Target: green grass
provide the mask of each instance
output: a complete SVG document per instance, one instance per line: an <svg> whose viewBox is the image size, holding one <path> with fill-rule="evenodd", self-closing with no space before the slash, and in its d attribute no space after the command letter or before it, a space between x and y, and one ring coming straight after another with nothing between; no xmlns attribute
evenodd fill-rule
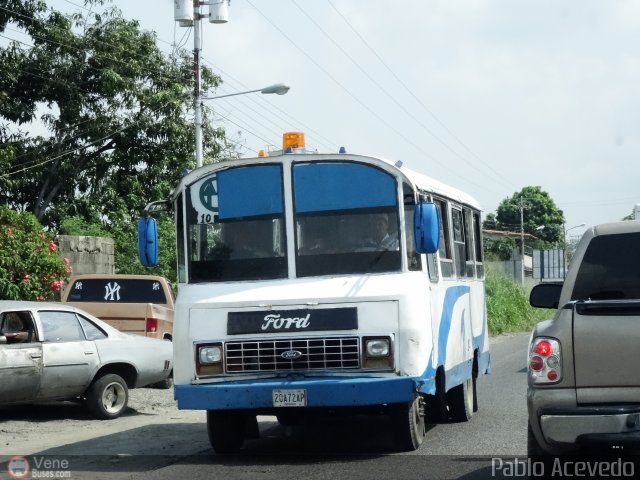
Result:
<svg viewBox="0 0 640 480"><path fill-rule="evenodd" d="M497 272L488 271L486 277L487 313L489 331L492 336L503 333L529 331L538 321L553 317L554 310L540 309L529 306L529 291L506 276Z"/></svg>

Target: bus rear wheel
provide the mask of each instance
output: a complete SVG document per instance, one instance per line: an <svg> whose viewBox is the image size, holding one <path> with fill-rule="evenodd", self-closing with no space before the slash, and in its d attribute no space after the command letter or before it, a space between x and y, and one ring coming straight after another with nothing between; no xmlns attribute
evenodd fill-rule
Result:
<svg viewBox="0 0 640 480"><path fill-rule="evenodd" d="M236 453L242 448L245 437L244 427L245 423L244 415L240 412L234 411L215 411L209 410L207 413L207 430L210 443L215 452L219 454L229 454Z"/></svg>
<svg viewBox="0 0 640 480"><path fill-rule="evenodd" d="M412 401L405 403L393 405L392 419L396 445L400 451L410 451L417 450L423 442L426 433L424 412L424 399L418 394Z"/></svg>
<svg viewBox="0 0 640 480"><path fill-rule="evenodd" d="M453 421L464 422L468 421L472 417L474 410L475 383L473 378L469 378L459 385L451 389L447 394L451 417Z"/></svg>

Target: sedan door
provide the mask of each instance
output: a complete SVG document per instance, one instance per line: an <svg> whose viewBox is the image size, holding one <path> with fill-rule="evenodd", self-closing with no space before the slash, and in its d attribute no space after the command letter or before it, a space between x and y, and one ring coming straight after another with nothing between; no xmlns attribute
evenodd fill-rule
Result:
<svg viewBox="0 0 640 480"><path fill-rule="evenodd" d="M0 335L4 336L6 343L0 344L0 404L27 402L34 399L40 382L42 370L42 348L36 337L32 317L30 311L15 311L11 312L3 312L0 316ZM28 334L23 341L16 341L17 334L11 324L18 320L20 325Z"/></svg>
<svg viewBox="0 0 640 480"><path fill-rule="evenodd" d="M70 398L81 395L86 389L99 365L100 359L94 342L86 339L76 314L71 311L49 311L38 311L44 337L43 346L43 370L41 386L38 395L39 399Z"/></svg>
<svg viewBox="0 0 640 480"><path fill-rule="evenodd" d="M0 344L0 404L5 404L29 401L34 399L39 386L42 370L42 345L34 341L33 343L7 344Z"/></svg>

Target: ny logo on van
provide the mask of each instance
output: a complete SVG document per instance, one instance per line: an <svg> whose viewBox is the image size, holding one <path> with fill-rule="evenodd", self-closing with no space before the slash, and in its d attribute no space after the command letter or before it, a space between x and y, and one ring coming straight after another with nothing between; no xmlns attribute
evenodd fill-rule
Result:
<svg viewBox="0 0 640 480"><path fill-rule="evenodd" d="M110 282L105 285L105 294L104 301L120 301L120 286L117 282L113 282L113 284Z"/></svg>

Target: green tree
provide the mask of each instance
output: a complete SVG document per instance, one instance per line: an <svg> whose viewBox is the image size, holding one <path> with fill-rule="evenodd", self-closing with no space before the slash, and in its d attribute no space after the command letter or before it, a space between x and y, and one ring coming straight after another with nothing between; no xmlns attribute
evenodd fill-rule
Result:
<svg viewBox="0 0 640 480"><path fill-rule="evenodd" d="M59 298L59 292L71 271L67 260L59 257L57 247L51 234L46 233L33 214L26 212L19 213L9 208L0 206L0 299L8 300L54 300Z"/></svg>
<svg viewBox="0 0 640 480"><path fill-rule="evenodd" d="M491 226L489 227L487 222L483 223L483 227L507 231L520 231L521 217L521 208L523 208L523 220L524 232L539 237L541 246L550 246L563 242L563 226L565 221L563 212L555 204L547 192L543 191L540 186L526 186L519 192L515 192L511 197L503 200L498 207L495 217L491 217Z"/></svg>
<svg viewBox="0 0 640 480"><path fill-rule="evenodd" d="M165 198L181 176L184 169L193 167L194 127L188 113L192 107L192 59L186 50L166 55L157 47L155 33L140 30L138 22L124 19L116 8L98 8L109 1L87 0L92 11L69 15L50 10L42 0L8 0L0 10L0 32L16 27L30 37L30 42L14 41L0 50L0 123L0 194L0 202L19 210L31 211L45 227L55 231L65 217L79 216L89 223L104 224L109 230L122 227L136 218L147 201ZM210 127L211 111L204 107L204 162L211 163L226 149L223 130ZM214 89L221 80L205 67L202 72L204 90ZM48 133L36 135L22 128L40 120Z"/></svg>

